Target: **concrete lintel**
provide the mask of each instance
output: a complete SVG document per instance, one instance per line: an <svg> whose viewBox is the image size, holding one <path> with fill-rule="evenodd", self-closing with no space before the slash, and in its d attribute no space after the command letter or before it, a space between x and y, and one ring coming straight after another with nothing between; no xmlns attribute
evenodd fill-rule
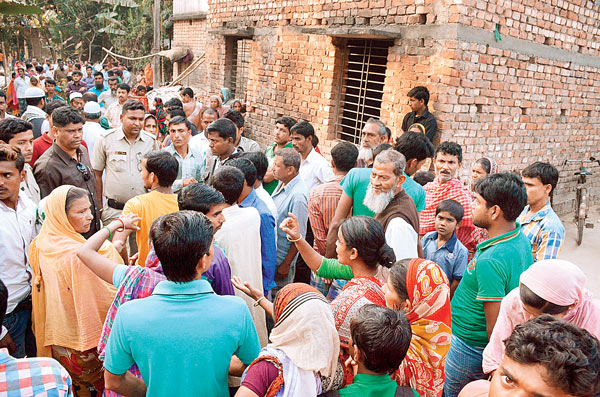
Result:
<svg viewBox="0 0 600 397"><path fill-rule="evenodd" d="M194 12L196 13L191 13L175 14L171 16L172 21L189 20L206 19L207 17L207 13L205 12Z"/></svg>
<svg viewBox="0 0 600 397"><path fill-rule="evenodd" d="M309 27L301 29L301 33L322 35L326 35L334 37L353 38L366 38L381 39L400 38L402 37L400 31L395 27L382 27L378 28L364 27L338 27L336 28L332 27L328 28L324 27Z"/></svg>
<svg viewBox="0 0 600 397"><path fill-rule="evenodd" d="M243 28L222 28L214 29L207 32L211 34L216 34L226 36L232 36L246 38L250 38L254 36L254 27L247 27Z"/></svg>

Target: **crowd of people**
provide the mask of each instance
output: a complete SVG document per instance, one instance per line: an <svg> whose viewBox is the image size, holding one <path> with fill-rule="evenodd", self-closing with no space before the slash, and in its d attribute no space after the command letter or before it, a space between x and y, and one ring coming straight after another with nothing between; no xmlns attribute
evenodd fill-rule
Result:
<svg viewBox="0 0 600 397"><path fill-rule="evenodd" d="M60 59L52 71L49 64L32 65L38 84L32 84L31 66L17 67L12 93L0 92L0 314L3 326L0 338L0 392L15 395L140 396L193 395L250 397L255 396L594 396L600 391L600 304L585 287L585 277L576 265L559 258L566 232L550 203L560 175L551 163L535 162L516 173L502 172L491 157L471 163L471 180L463 180L463 148L452 140L433 145L438 125L428 109L429 91L421 85L407 93L411 109L398 131L392 131L379 119L367 119L358 146L342 140L331 147L329 159L322 155L313 123L287 114L276 119L270 145L263 147L245 135L247 114L243 101L232 99L226 88L203 104L190 88L182 88L178 97L148 103L145 94L153 88L144 82L131 90L131 74L120 65L65 65Z"/></svg>

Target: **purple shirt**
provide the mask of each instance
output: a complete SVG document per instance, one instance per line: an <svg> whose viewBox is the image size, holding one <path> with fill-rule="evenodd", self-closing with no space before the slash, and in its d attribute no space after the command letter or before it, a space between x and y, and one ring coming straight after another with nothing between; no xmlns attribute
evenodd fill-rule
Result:
<svg viewBox="0 0 600 397"><path fill-rule="evenodd" d="M216 244L213 244L214 254L210 267L202 276L202 278L207 280L211 285L215 293L219 295L235 295L233 286L231 282L231 269L227 258L223 250Z"/></svg>

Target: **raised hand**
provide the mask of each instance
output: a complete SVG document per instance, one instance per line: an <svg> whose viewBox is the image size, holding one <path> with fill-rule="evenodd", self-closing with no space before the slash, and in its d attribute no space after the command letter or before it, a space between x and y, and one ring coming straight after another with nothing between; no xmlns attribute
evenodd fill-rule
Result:
<svg viewBox="0 0 600 397"><path fill-rule="evenodd" d="M298 240L301 238L301 234L297 217L293 213L289 212L288 214L288 218L284 219L284 220L280 225L281 230L285 232L289 237L290 240Z"/></svg>

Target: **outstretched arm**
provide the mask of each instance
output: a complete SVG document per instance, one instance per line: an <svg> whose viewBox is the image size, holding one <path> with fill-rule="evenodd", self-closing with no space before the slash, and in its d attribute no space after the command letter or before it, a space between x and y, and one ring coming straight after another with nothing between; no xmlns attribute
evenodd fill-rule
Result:
<svg viewBox="0 0 600 397"><path fill-rule="evenodd" d="M315 272L317 272L324 258L308 244L304 238L302 238L298 221L294 213L288 212L289 217L287 218L281 223L280 228L286 233L289 240L294 242L295 246L309 268Z"/></svg>

